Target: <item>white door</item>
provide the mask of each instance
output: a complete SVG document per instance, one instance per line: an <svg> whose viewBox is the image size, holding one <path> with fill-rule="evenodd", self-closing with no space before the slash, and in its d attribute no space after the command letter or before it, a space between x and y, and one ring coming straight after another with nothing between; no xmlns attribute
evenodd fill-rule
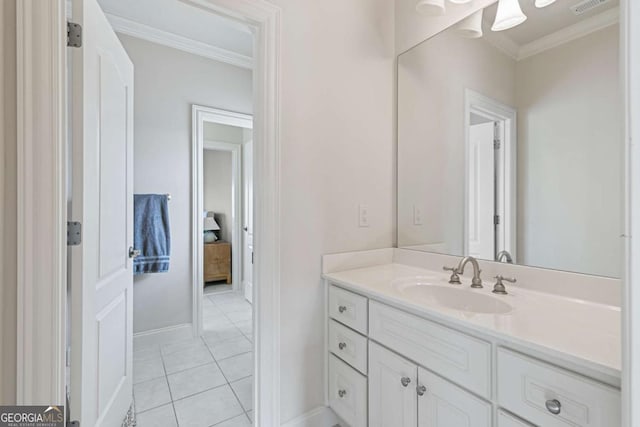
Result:
<svg viewBox="0 0 640 427"><path fill-rule="evenodd" d="M72 56L71 110L72 118L72 220L82 221L82 243L71 250L71 376L70 401L71 417L84 426L120 426L132 401L132 262L128 250L133 244L133 92L134 74L133 65L95 0L73 0L73 21L83 26L83 47L68 50Z"/></svg>
<svg viewBox="0 0 640 427"><path fill-rule="evenodd" d="M495 167L494 136L494 122L489 122L469 126L469 155L467 204L468 216L468 254L477 258L493 260L495 256L495 227L494 223L495 207Z"/></svg>
<svg viewBox="0 0 640 427"><path fill-rule="evenodd" d="M418 372L419 391L418 402L418 427L492 427L492 408L490 403L476 397L471 394L423 368L419 367Z"/></svg>
<svg viewBox="0 0 640 427"><path fill-rule="evenodd" d="M417 378L417 369L416 365L374 343L369 341L369 427L417 427L417 396L416 392Z"/></svg>
<svg viewBox="0 0 640 427"><path fill-rule="evenodd" d="M243 285L245 298L252 304L253 288L253 193L253 140L243 143L243 159L242 163L243 171L243 262Z"/></svg>

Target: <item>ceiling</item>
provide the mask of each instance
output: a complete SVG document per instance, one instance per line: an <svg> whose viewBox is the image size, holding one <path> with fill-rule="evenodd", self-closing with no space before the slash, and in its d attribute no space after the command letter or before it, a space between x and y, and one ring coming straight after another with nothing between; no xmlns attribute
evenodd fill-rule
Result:
<svg viewBox="0 0 640 427"><path fill-rule="evenodd" d="M586 19L602 13L608 10L619 6L619 0L611 0L580 15L575 15L569 8L582 0L558 0L554 3L544 8L536 8L534 5L534 0L520 0L520 5L524 13L528 19L522 24L511 29L500 32L502 35L507 37L517 45L522 46L532 42L550 34L580 22ZM485 8L483 17L485 34L489 31L495 17L497 9L497 3Z"/></svg>
<svg viewBox="0 0 640 427"><path fill-rule="evenodd" d="M238 54L251 57L253 42L252 34L249 28L243 24L189 5L179 0L97 0L106 14L115 16L177 35Z"/></svg>

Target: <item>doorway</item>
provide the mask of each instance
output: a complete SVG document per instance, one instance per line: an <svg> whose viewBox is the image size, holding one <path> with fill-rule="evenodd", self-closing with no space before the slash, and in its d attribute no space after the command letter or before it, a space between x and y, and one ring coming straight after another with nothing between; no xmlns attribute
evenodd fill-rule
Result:
<svg viewBox="0 0 640 427"><path fill-rule="evenodd" d="M464 253L478 258L500 261L513 262L516 258L516 160L516 110L467 88L465 92L465 205Z"/></svg>
<svg viewBox="0 0 640 427"><path fill-rule="evenodd" d="M212 314L207 309L210 301L216 302L231 299L240 304L244 298L250 305L253 299L253 184L251 179L253 171L253 120L251 116L197 105L192 105L193 195L192 218L193 290L194 336L200 336L212 326L206 314ZM222 283L212 280L221 277L214 274L218 268L230 269L231 273L231 283ZM250 318L243 318L246 334L252 334ZM205 299L205 295L225 292L233 294L218 298L213 297ZM227 192L229 204L228 208L224 207L224 196ZM225 263L229 256L230 266ZM228 184L220 182L228 179Z"/></svg>

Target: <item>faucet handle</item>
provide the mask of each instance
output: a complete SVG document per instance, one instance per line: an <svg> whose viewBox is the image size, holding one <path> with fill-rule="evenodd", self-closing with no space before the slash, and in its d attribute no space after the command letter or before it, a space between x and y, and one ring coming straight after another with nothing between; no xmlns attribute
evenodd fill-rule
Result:
<svg viewBox="0 0 640 427"><path fill-rule="evenodd" d="M511 278L505 277L501 275L497 275L495 276L496 282L494 288L492 292L496 294L506 295L507 293L506 289L502 281L506 281L512 283L516 283L516 278Z"/></svg>
<svg viewBox="0 0 640 427"><path fill-rule="evenodd" d="M461 284L459 273L456 267L451 267L443 266L443 270L446 271L452 271L449 281L450 284Z"/></svg>

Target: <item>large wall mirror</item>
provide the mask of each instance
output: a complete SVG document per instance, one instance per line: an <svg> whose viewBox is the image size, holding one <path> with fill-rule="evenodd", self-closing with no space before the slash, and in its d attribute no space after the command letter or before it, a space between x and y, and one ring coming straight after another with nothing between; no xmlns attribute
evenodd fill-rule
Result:
<svg viewBox="0 0 640 427"><path fill-rule="evenodd" d="M497 8L495 3L398 56L398 247L498 261L619 278L622 266L623 164L622 112L619 71L618 0L610 0L590 9L574 10L578 0L559 0L544 8L536 8L533 0L519 0L528 19L517 27L498 32L491 31Z"/></svg>

